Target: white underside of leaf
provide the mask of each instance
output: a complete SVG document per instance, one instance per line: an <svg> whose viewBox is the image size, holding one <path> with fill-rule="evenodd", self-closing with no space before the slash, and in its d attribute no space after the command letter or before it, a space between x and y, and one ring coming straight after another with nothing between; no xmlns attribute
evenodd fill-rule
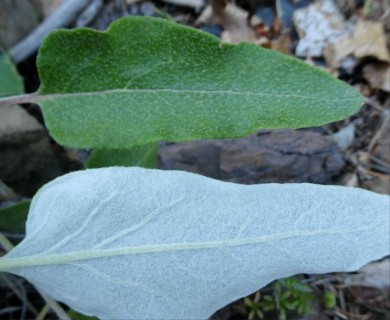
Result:
<svg viewBox="0 0 390 320"><path fill-rule="evenodd" d="M299 273L320 273L355 270L370 261L389 254L389 197L357 189L305 184L273 184L246 186L222 182L189 173L131 168L106 168L73 173L55 180L44 187L35 198L30 209L25 240L0 261L0 268L23 276L49 295L84 313L110 319L206 319L214 312L228 303L260 288L275 279Z"/></svg>

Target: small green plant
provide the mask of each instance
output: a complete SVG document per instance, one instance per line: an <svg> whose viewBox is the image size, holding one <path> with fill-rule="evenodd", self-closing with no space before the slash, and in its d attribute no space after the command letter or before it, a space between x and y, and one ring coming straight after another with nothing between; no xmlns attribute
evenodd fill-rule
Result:
<svg viewBox="0 0 390 320"><path fill-rule="evenodd" d="M334 292L330 291L326 291L324 295L324 302L325 306L327 309L331 309L335 308L336 304L336 296Z"/></svg>
<svg viewBox="0 0 390 320"><path fill-rule="evenodd" d="M251 320L259 318L262 319L264 318L264 314L263 311L269 311L264 308L264 302L260 302L260 293L258 290L254 295L253 299L249 297L244 298L244 303L248 311L248 320ZM273 307L269 310L273 310L274 308Z"/></svg>
<svg viewBox="0 0 390 320"><path fill-rule="evenodd" d="M312 303L315 299L314 295L311 288L298 280L294 278L288 278L277 281L275 285L275 300L277 307L278 312L281 319L285 319L286 317L287 310L295 311L301 316L309 314L312 310Z"/></svg>
<svg viewBox="0 0 390 320"><path fill-rule="evenodd" d="M261 297L259 292L256 293L253 299L245 298L245 304L249 310L248 318L251 320L257 318L264 319L264 312L268 312L273 311L277 312L279 319L286 319L287 312L291 311L301 316L309 314L312 310L312 304L315 300L315 296L311 288L307 285L292 277L275 281L273 288L273 295L268 294Z"/></svg>
<svg viewBox="0 0 390 320"><path fill-rule="evenodd" d="M189 173L119 167L79 171L63 176L44 186L33 199L27 220L25 239L0 260L0 270L23 276L44 292L78 311L104 319L205 319L228 303L251 293L272 281L298 273L320 273L355 269L368 262L389 254L389 197L351 188L300 184L243 186L217 181ZM106 165L155 166L156 144L160 141L186 141L196 139L238 137L262 128L295 128L318 125L347 117L358 109L363 100L355 90L326 74L297 60L248 44L233 45L223 44L215 37L159 19L131 17L114 22L106 33L85 29L55 31L47 37L40 50L37 63L42 83L38 93L0 98L0 106L34 101L41 106L49 132L58 143L68 146L96 149L86 167L101 167ZM287 280L279 282L278 298L265 298L265 309L273 307L281 314L292 308L303 313L308 310L309 293L305 296L297 282Z"/></svg>

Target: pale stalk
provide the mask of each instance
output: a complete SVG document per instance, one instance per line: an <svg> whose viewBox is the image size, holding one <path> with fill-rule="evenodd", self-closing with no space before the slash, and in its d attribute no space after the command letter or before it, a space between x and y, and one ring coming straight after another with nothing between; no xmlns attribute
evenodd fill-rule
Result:
<svg viewBox="0 0 390 320"><path fill-rule="evenodd" d="M50 298L36 288L36 289L42 297L46 302L49 307L54 311L61 320L72 320L61 306L54 300ZM12 244L5 236L1 231L0 233L0 244L7 252L13 249L14 246Z"/></svg>
<svg viewBox="0 0 390 320"><path fill-rule="evenodd" d="M0 107L3 106L15 105L20 104L29 103L33 103L35 102L37 97L36 93L28 93L30 94L25 94L13 96L1 97L0 100Z"/></svg>

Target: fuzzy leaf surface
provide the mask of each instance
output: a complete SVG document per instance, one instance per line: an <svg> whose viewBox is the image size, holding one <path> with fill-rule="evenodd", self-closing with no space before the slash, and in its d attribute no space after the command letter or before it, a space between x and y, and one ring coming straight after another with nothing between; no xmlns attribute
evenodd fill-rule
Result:
<svg viewBox="0 0 390 320"><path fill-rule="evenodd" d="M251 133L260 128L295 128L319 125L344 118L357 111L363 100L356 90L327 74L296 59L250 44L231 45L222 43L214 36L161 19L142 17L128 17L115 21L105 33L89 29L63 30L55 31L48 36L41 47L37 63L42 84L37 99L43 110L46 123L53 137L61 144L74 147L85 147L126 149L159 141L186 141L196 139L238 137Z"/></svg>
<svg viewBox="0 0 390 320"><path fill-rule="evenodd" d="M304 184L269 184L249 186L223 182L185 172L152 170L137 168L106 168L75 172L57 179L45 186L34 198L28 218L26 239L0 261L0 269L24 276L42 291L82 313L104 319L206 319L221 307L262 287L273 280L299 273L321 273L355 270L370 261L389 254L389 196L353 188Z"/></svg>

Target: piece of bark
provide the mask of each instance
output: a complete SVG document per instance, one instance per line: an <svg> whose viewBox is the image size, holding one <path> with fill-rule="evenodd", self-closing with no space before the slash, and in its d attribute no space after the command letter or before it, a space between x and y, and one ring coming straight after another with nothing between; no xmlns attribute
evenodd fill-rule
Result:
<svg viewBox="0 0 390 320"><path fill-rule="evenodd" d="M217 179L239 183L248 184L278 182L307 182L324 184L331 183L333 177L339 174L345 163L343 153L338 149L337 145L332 138L310 131L280 130L276 131L262 132L239 139L195 141L186 143L161 145L159 152L159 166L164 169L183 170L197 173Z"/></svg>

